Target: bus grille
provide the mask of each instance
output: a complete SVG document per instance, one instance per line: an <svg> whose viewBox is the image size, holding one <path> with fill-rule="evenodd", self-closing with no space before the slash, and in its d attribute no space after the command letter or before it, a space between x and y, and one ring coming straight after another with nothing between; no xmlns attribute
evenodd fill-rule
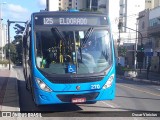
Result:
<svg viewBox="0 0 160 120"><path fill-rule="evenodd" d="M53 83L58 83L62 84L66 83L64 84L77 83L82 83L93 82L100 81L105 77L103 76L99 76L95 77L71 77L73 78L69 77L64 78L66 77L55 77L57 78L51 77L47 77L48 80Z"/></svg>
<svg viewBox="0 0 160 120"><path fill-rule="evenodd" d="M86 98L87 102L89 100L93 100L97 98L99 94L99 92L95 92L93 93L79 94L60 94L56 96L63 102L71 102L72 100L72 98Z"/></svg>

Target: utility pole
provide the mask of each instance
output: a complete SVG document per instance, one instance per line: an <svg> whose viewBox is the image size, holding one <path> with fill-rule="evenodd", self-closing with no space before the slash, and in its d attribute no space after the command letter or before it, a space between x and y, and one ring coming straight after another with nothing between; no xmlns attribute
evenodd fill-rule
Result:
<svg viewBox="0 0 160 120"><path fill-rule="evenodd" d="M90 0L90 5L89 8L91 12L92 9L92 0Z"/></svg>
<svg viewBox="0 0 160 120"><path fill-rule="evenodd" d="M134 50L134 68L136 71L137 66L136 68L137 64L136 54L137 52L137 46L138 36L137 32L136 33L136 37ZM138 25L138 21L136 24L136 31L137 31L138 27L137 29Z"/></svg>

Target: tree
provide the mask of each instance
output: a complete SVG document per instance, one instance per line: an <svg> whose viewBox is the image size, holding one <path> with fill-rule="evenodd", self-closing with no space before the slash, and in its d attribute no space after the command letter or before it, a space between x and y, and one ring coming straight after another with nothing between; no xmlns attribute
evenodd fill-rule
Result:
<svg viewBox="0 0 160 120"><path fill-rule="evenodd" d="M15 63L17 54L15 45L11 43L10 44L10 54L11 60L14 64ZM6 58L10 58L9 57L8 44L6 44L4 48L6 51Z"/></svg>
<svg viewBox="0 0 160 120"><path fill-rule="evenodd" d="M14 64L19 63L21 62L22 64L22 35L21 35L23 32L25 28L22 26L18 24L16 24L14 28L16 31L15 30L16 35L14 36L14 40L13 40L11 44L10 42L10 58L11 60ZM6 58L9 59L9 57L8 44L6 44L4 48L6 51Z"/></svg>
<svg viewBox="0 0 160 120"><path fill-rule="evenodd" d="M18 24L17 25L16 23L14 28L16 31L15 30L16 36L14 36L14 39L16 39L12 42L15 46L17 55L16 53L16 61L15 59L14 63L22 63L22 35L20 35L24 33L23 32L25 29L26 28Z"/></svg>
<svg viewBox="0 0 160 120"><path fill-rule="evenodd" d="M14 42L15 40L15 44L14 44L16 48L17 55L16 56L16 61L14 62L18 63L22 63L22 36L16 35L15 38Z"/></svg>

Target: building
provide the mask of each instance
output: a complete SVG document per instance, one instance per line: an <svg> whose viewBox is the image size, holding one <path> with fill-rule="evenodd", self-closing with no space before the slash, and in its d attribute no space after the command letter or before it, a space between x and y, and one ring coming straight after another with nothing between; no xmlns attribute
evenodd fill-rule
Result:
<svg viewBox="0 0 160 120"><path fill-rule="evenodd" d="M149 38L148 30L149 24L149 15L150 9L145 9L145 10L140 12L139 14L138 21L138 29L141 34L142 35L138 34L138 42L137 46L138 44L137 50L140 52L142 50L146 53L145 58L144 56L142 68L147 68L147 65L150 60L149 61L150 57L148 56L147 55L147 51L148 53L152 51L152 43Z"/></svg>
<svg viewBox="0 0 160 120"><path fill-rule="evenodd" d="M148 9L152 9L156 7L160 6L160 0L145 0L145 8Z"/></svg>
<svg viewBox="0 0 160 120"><path fill-rule="evenodd" d="M59 9L59 0L46 0L46 10L49 11L58 11Z"/></svg>
<svg viewBox="0 0 160 120"><path fill-rule="evenodd" d="M0 47L1 49L0 54L0 58L2 61L5 56L4 46L7 44L7 25L3 24L2 25L0 29Z"/></svg>
<svg viewBox="0 0 160 120"><path fill-rule="evenodd" d="M160 73L160 6L155 8L151 10L150 9L149 18L149 23L148 32L150 43L151 41L153 56L151 58L151 63L153 72L154 71L159 71Z"/></svg>
<svg viewBox="0 0 160 120"><path fill-rule="evenodd" d="M86 0L59 0L59 10L67 10L71 8L74 9L78 9L78 10L82 9L86 9L87 5Z"/></svg>
<svg viewBox="0 0 160 120"><path fill-rule="evenodd" d="M140 49L140 47L141 43L143 44L144 51L145 55L143 63L143 68L147 68L147 65L150 64L151 64L151 70L153 71L160 72L160 0L147 0L145 1L146 6L146 10L143 11L139 13L139 30L142 34L143 37L142 42L141 42L140 35L139 38L138 43Z"/></svg>

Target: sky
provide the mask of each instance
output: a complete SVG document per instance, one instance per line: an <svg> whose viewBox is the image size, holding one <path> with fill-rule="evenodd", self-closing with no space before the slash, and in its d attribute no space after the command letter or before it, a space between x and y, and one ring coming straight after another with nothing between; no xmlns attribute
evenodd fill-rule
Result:
<svg viewBox="0 0 160 120"><path fill-rule="evenodd" d="M29 20L32 13L35 12L39 12L40 10L44 10L46 7L46 0L0 0L1 9L2 17L3 21L2 22L3 24L7 24L7 20L9 19L11 21L25 21ZM14 25L12 24L10 28L11 32L11 36L12 38L10 39L14 39L13 38L15 34L14 29L13 30ZM2 4L2 3L6 3L7 4Z"/></svg>

